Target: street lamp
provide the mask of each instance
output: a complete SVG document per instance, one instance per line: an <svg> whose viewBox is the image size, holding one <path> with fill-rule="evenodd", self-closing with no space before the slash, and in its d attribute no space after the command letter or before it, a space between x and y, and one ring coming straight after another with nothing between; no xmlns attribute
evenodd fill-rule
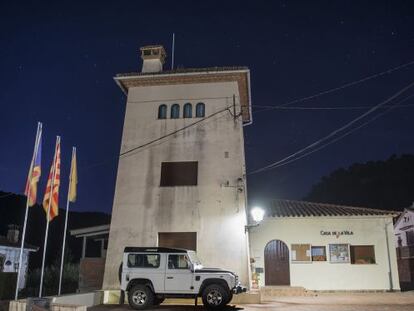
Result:
<svg viewBox="0 0 414 311"><path fill-rule="evenodd" d="M263 209L259 207L255 207L251 210L251 214L252 216L254 221L257 223L261 222L263 220L264 216L265 213Z"/></svg>
<svg viewBox="0 0 414 311"><path fill-rule="evenodd" d="M251 215L255 223L254 224L250 224L245 226L245 232L247 232L250 228L259 226L260 222L263 220L265 213L265 212L262 208L258 207L253 207L251 210Z"/></svg>

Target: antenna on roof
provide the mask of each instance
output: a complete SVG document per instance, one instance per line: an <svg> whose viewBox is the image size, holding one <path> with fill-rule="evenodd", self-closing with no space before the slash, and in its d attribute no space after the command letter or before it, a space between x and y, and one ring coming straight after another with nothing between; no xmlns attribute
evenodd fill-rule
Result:
<svg viewBox="0 0 414 311"><path fill-rule="evenodd" d="M175 33L173 33L172 36L172 54L171 69L172 71L174 68L174 62L175 46Z"/></svg>

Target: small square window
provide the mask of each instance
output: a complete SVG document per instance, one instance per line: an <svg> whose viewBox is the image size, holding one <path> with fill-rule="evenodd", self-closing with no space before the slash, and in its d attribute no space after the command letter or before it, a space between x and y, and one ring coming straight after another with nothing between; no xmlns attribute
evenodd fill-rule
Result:
<svg viewBox="0 0 414 311"><path fill-rule="evenodd" d="M352 246L350 247L351 253L351 263L354 264L374 264L376 263L374 246L370 245L366 245L362 246Z"/></svg>
<svg viewBox="0 0 414 311"><path fill-rule="evenodd" d="M350 260L349 255L349 244L329 244L329 252L330 262L333 263L349 263Z"/></svg>
<svg viewBox="0 0 414 311"><path fill-rule="evenodd" d="M326 261L326 250L325 246L312 246L311 250L312 260L313 261Z"/></svg>

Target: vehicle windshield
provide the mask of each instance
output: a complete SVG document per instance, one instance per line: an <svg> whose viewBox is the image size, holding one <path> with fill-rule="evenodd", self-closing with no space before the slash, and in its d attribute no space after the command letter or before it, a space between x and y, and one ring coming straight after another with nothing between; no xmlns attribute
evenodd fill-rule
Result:
<svg viewBox="0 0 414 311"><path fill-rule="evenodd" d="M194 264L195 268L201 268L202 266L201 262L196 253L197 252L192 251L188 251L188 255L192 263Z"/></svg>

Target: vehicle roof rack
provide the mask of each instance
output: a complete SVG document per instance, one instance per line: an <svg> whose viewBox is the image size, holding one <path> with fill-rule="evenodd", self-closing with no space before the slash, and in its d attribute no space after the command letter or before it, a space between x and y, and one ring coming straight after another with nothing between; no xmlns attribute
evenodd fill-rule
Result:
<svg viewBox="0 0 414 311"><path fill-rule="evenodd" d="M134 252L153 253L187 253L188 250L179 248L156 247L125 247L124 252Z"/></svg>

